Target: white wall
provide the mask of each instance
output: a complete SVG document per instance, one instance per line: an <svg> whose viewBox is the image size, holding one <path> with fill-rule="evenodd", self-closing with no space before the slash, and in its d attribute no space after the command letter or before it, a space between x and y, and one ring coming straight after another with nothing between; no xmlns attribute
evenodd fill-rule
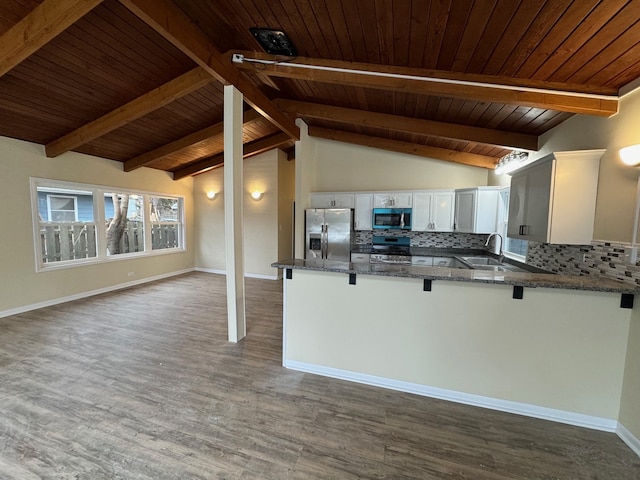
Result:
<svg viewBox="0 0 640 480"><path fill-rule="evenodd" d="M285 152L275 149L270 151L244 160L243 165L244 196L243 203L244 225L244 256L245 274L254 276L277 277L278 270L269 266L279 259L279 232L282 228L280 222L290 222L290 215L280 219L279 210L284 208L279 196L279 167L285 169L282 179L292 180L291 170L295 167L287 164ZM196 233L196 268L225 272L226 266L225 257L223 175L223 169L219 168L194 177L194 194ZM263 198L258 201L252 200L250 193L257 190L263 192ZM206 192L211 190L219 193L213 201L206 198ZM284 189L291 199L293 186L284 185Z"/></svg>
<svg viewBox="0 0 640 480"><path fill-rule="evenodd" d="M299 119L301 138L296 144L296 258L304 258L304 210L310 206L309 193L327 191L411 190L448 188L462 188L488 185L488 173L487 169L399 153L308 136L306 124Z"/></svg>
<svg viewBox="0 0 640 480"><path fill-rule="evenodd" d="M3 234L0 251L0 312L26 308L33 305L97 290L105 289L130 282L193 268L194 262L192 187L192 179L186 179L176 182L165 172L144 168L128 173L123 172L121 163L71 152L53 159L44 157L44 146L31 143L0 137L0 186L2 209ZM104 263L36 273L29 177L34 177L143 190L185 196L187 252L134 259L118 259ZM133 277L128 277L128 272L135 272Z"/></svg>
<svg viewBox="0 0 640 480"><path fill-rule="evenodd" d="M312 146L314 158L314 168L313 191L332 191L401 190L476 187L480 185L487 185L488 177L487 169L409 155L312 137L306 137Z"/></svg>
<svg viewBox="0 0 640 480"><path fill-rule="evenodd" d="M543 288L525 288L523 300L513 300L511 286L460 282L434 281L431 292L422 291L422 280L364 275L357 275L356 285L349 285L345 274L294 270L292 280L286 280L285 364L296 368L296 363L373 376L380 378L552 409L604 419L613 429L618 418L631 311L619 308L619 294ZM383 300L402 298L401 313L396 302Z"/></svg>

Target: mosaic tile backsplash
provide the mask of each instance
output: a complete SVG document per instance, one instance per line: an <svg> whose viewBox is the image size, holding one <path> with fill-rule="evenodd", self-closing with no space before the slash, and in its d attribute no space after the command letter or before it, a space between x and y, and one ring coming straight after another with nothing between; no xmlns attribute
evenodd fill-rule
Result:
<svg viewBox="0 0 640 480"><path fill-rule="evenodd" d="M583 275L602 275L636 285L640 285L640 262L632 264L628 261L631 249L629 244L595 241L590 245L581 246L569 245L554 245L529 242L529 248L527 258L527 263L556 273Z"/></svg>
<svg viewBox="0 0 640 480"><path fill-rule="evenodd" d="M628 261L631 249L629 244L599 241L595 241L588 245L557 245L529 242L526 264L552 272L573 275L601 275L636 285L640 285L640 260L633 264ZM484 245L488 235L476 234L428 232L406 232L394 230L382 230L378 232L366 231L356 231L355 240L357 244L371 244L373 235L398 236L408 236L411 240L411 246L442 248L467 248L488 249Z"/></svg>
<svg viewBox="0 0 640 480"><path fill-rule="evenodd" d="M391 237L401 236L410 238L412 247L453 248L474 248L485 249L484 244L488 235L442 232L417 232L393 230L381 230L376 232L370 231L356 231L355 240L355 244L371 244L373 235L381 235Z"/></svg>

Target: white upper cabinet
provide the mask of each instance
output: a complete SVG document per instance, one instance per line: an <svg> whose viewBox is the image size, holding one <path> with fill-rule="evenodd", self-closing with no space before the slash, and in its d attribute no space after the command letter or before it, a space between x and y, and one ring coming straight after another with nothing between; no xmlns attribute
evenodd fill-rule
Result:
<svg viewBox="0 0 640 480"><path fill-rule="evenodd" d="M355 213L354 217L355 223L355 230L372 230L372 218L373 198L373 194L368 194L355 194Z"/></svg>
<svg viewBox="0 0 640 480"><path fill-rule="evenodd" d="M497 217L500 198L499 193L500 187L475 187L477 188L461 189L455 191L455 199L454 232L486 234L496 232L497 224Z"/></svg>
<svg viewBox="0 0 640 480"><path fill-rule="evenodd" d="M355 208L354 194L350 193L311 193L311 208Z"/></svg>
<svg viewBox="0 0 640 480"><path fill-rule="evenodd" d="M518 171L512 175L509 206L508 229L508 236L512 238L555 244L573 244L582 245L591 243L593 236L599 165L604 150L584 150L586 151L556 152L540 159Z"/></svg>
<svg viewBox="0 0 640 480"><path fill-rule="evenodd" d="M412 208L412 192L390 192L388 193L378 193L374 194L374 208Z"/></svg>
<svg viewBox="0 0 640 480"><path fill-rule="evenodd" d="M451 190L437 190L439 191L417 192L413 194L412 221L412 231L418 231L448 232L453 231L455 191Z"/></svg>

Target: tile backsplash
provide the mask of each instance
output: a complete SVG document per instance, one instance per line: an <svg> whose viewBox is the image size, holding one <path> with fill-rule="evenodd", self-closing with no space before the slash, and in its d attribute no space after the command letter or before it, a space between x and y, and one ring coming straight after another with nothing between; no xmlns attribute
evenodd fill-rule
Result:
<svg viewBox="0 0 640 480"><path fill-rule="evenodd" d="M636 285L640 285L640 261L633 264L629 263L630 244L599 241L595 241L590 245L579 246L573 245L555 245L530 242L527 255L527 264L557 273L580 275L601 275Z"/></svg>
<svg viewBox="0 0 640 480"><path fill-rule="evenodd" d="M588 245L557 245L529 242L526 264L555 273L574 275L600 275L619 280L636 285L640 285L640 260L634 264L629 263L630 244L600 241L595 241ZM480 234L425 232L410 232L394 230L382 230L380 231L356 231L355 240L356 244L371 244L373 235L396 236L402 236L411 238L411 246L439 248L463 248L488 249L484 245L488 235Z"/></svg>
<svg viewBox="0 0 640 480"><path fill-rule="evenodd" d="M355 231L355 244L371 244L373 235L378 235L392 237L409 237L411 241L411 246L416 247L451 248L474 248L485 249L484 244L488 235L444 232L419 232L392 230L381 230L376 232L370 231Z"/></svg>

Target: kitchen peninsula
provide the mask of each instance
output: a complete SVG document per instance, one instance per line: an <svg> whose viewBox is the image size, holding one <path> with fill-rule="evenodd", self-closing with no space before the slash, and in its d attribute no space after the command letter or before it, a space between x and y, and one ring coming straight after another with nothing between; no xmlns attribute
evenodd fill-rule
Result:
<svg viewBox="0 0 640 480"><path fill-rule="evenodd" d="M284 287L284 328L283 363L288 368L444 399L609 431L615 431L619 412L633 298L640 290L624 283L600 278L534 273L394 265L357 264L346 262L287 260L272 264L287 271Z"/></svg>

